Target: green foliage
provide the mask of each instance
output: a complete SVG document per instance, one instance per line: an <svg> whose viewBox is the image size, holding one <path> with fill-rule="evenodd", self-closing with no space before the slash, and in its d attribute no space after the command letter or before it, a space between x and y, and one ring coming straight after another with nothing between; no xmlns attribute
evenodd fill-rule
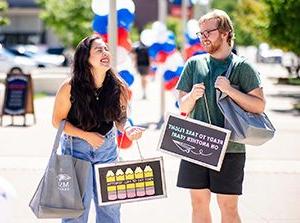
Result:
<svg viewBox="0 0 300 223"><path fill-rule="evenodd" d="M176 17L169 16L166 21L166 24L167 28L175 34L176 42L176 44L177 48L181 49L183 44L183 34L182 36L183 31L182 22L180 18Z"/></svg>
<svg viewBox="0 0 300 223"><path fill-rule="evenodd" d="M138 30L136 26L133 26L131 29L130 33L129 31L130 37L130 38L133 43L138 41L139 39L139 34Z"/></svg>
<svg viewBox="0 0 300 223"><path fill-rule="evenodd" d="M8 25L9 23L9 19L4 15L8 8L8 5L6 1L0 1L0 26Z"/></svg>
<svg viewBox="0 0 300 223"><path fill-rule="evenodd" d="M300 20L300 0L264 0L268 7L267 13L270 21L268 28L268 39L271 44L286 50L295 52L296 54L300 55L300 27L298 23Z"/></svg>
<svg viewBox="0 0 300 223"><path fill-rule="evenodd" d="M266 41L266 37L267 35L266 30L268 26L269 21L265 12L267 9L266 5L263 2L255 0L240 0L236 6L236 10L232 14L235 22L236 42L241 45L258 45L258 43L262 41Z"/></svg>
<svg viewBox="0 0 300 223"><path fill-rule="evenodd" d="M213 0L212 5L213 8L217 8L225 11L229 15L232 20L234 26L236 39L235 42L239 45L257 45L260 41L264 39L266 35L264 30L266 29L267 23L267 18L264 11L266 7L261 1L253 0Z"/></svg>
<svg viewBox="0 0 300 223"><path fill-rule="evenodd" d="M238 0L213 0L211 4L211 7L216 9L220 9L223 10L231 16L234 11L236 10L236 6L238 2Z"/></svg>
<svg viewBox="0 0 300 223"><path fill-rule="evenodd" d="M40 15L41 19L45 22L47 26L51 28L62 42L69 47L76 47L80 40L92 33L92 29L91 25L93 18L93 13L91 7L91 0L38 0L43 10Z"/></svg>

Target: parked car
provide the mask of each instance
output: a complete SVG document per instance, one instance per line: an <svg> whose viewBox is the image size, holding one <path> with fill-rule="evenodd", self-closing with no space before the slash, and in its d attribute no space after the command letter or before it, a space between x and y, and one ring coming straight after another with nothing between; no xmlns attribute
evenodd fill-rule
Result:
<svg viewBox="0 0 300 223"><path fill-rule="evenodd" d="M6 49L0 44L0 72L3 73L7 73L13 68L17 69L21 69L24 73L30 73L33 69L37 67L37 63L31 58L25 56L15 55Z"/></svg>
<svg viewBox="0 0 300 223"><path fill-rule="evenodd" d="M261 43L258 48L257 50L256 59L258 63L277 63L281 64L282 60L283 51L279 49L271 49L267 43Z"/></svg>
<svg viewBox="0 0 300 223"><path fill-rule="evenodd" d="M37 63L38 67L52 67L63 66L65 63L66 58L65 57L60 50L61 54L58 54L48 53L52 51L46 47L33 45L17 45L13 47L10 47L8 50L12 52L12 53L16 55L20 55L31 58L32 59ZM57 50L53 52L59 52Z"/></svg>

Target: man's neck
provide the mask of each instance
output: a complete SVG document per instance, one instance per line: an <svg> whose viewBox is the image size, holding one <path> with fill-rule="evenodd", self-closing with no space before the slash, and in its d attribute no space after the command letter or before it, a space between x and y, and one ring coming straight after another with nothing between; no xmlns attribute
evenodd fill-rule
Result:
<svg viewBox="0 0 300 223"><path fill-rule="evenodd" d="M225 60L230 54L232 50L233 49L229 46L225 46L227 47L223 47L219 49L219 50L212 54L209 54L214 58L220 60Z"/></svg>

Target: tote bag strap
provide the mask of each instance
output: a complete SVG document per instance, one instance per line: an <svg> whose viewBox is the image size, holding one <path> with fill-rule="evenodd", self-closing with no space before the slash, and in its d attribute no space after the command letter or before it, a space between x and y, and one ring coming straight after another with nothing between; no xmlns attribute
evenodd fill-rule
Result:
<svg viewBox="0 0 300 223"><path fill-rule="evenodd" d="M232 60L226 72L225 76L228 80L229 78L229 77L233 68L233 63Z"/></svg>
<svg viewBox="0 0 300 223"><path fill-rule="evenodd" d="M56 153L59 146L60 138L62 134L63 130L65 126L66 120L62 120L60 123L60 125L57 131L57 132L54 143L52 151L52 153Z"/></svg>

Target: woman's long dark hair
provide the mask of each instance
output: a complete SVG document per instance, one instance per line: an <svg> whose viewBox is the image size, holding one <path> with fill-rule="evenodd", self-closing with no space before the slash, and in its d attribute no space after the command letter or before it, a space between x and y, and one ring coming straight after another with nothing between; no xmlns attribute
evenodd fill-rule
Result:
<svg viewBox="0 0 300 223"><path fill-rule="evenodd" d="M74 108L74 113L79 122L79 126L84 130L90 130L96 127L99 127L99 115L103 116L104 121L114 121L121 122L124 117L124 104L126 107L128 98L127 95L126 86L116 75L110 68L106 73L106 76L101 89L101 97L99 98L99 102L95 101L95 91L96 87L94 81L91 71L92 66L89 62L90 49L93 42L97 39L102 39L98 36L90 36L81 41L76 48L73 63L72 77L70 81L71 87L71 98ZM96 104L101 103L100 109Z"/></svg>

